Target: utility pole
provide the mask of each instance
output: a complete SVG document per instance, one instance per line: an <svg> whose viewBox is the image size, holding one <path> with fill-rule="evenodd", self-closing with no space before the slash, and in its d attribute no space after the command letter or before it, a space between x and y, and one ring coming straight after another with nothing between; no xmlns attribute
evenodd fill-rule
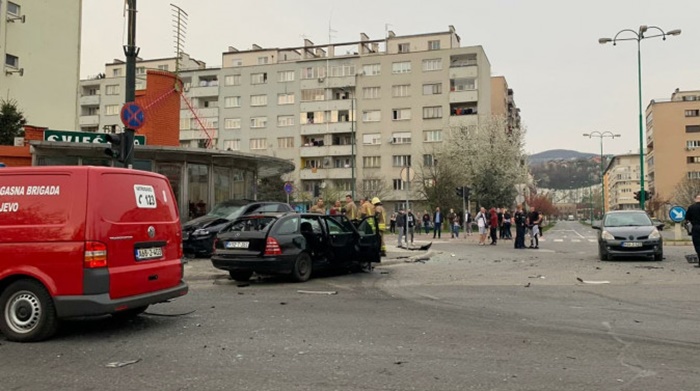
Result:
<svg viewBox="0 0 700 391"><path fill-rule="evenodd" d="M126 58L125 102L127 104L135 101L136 62L137 57L140 49L136 45L135 41L136 31L136 0L127 0L128 11L128 39L127 44L123 48ZM125 167L132 168L133 164L135 130L125 126L124 132L125 136L124 141L126 144L126 156L124 162Z"/></svg>

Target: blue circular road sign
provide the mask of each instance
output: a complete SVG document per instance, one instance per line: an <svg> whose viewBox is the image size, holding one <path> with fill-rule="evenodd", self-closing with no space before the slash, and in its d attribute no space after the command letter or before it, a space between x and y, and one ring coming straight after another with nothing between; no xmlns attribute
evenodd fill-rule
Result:
<svg viewBox="0 0 700 391"><path fill-rule="evenodd" d="M670 209L669 214L669 216L672 221L677 223L682 221L685 220L686 212L685 208L684 208L680 206L674 206Z"/></svg>
<svg viewBox="0 0 700 391"><path fill-rule="evenodd" d="M287 194L291 194L293 191L293 187L292 183L287 182L284 186L284 190L286 193Z"/></svg>
<svg viewBox="0 0 700 391"><path fill-rule="evenodd" d="M131 129L138 130L143 126L145 119L145 115L143 110L141 106L133 102L130 102L125 104L122 108L121 113L121 119L123 124L127 127Z"/></svg>

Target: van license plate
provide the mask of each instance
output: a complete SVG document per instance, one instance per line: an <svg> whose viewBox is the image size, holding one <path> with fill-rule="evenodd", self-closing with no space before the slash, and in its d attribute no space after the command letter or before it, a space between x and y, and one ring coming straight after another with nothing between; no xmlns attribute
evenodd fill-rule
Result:
<svg viewBox="0 0 700 391"><path fill-rule="evenodd" d="M638 247L642 247L642 243L640 242L623 242L622 245L622 247L631 248Z"/></svg>
<svg viewBox="0 0 700 391"><path fill-rule="evenodd" d="M144 260L161 258L163 256L163 252L161 247L155 247L151 248L142 248L136 249L136 260Z"/></svg>
<svg viewBox="0 0 700 391"><path fill-rule="evenodd" d="M240 248L247 249L249 246L249 242L243 241L234 241L230 242L226 242L226 248L231 249L236 248Z"/></svg>

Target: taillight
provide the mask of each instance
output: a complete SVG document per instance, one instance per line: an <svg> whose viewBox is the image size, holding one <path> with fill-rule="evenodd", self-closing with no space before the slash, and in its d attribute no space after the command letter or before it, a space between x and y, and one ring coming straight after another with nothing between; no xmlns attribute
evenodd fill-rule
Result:
<svg viewBox="0 0 700 391"><path fill-rule="evenodd" d="M95 241L88 241L85 243L84 260L84 268L98 268L107 267L107 246L103 243Z"/></svg>
<svg viewBox="0 0 700 391"><path fill-rule="evenodd" d="M214 238L213 242L213 246L212 251L214 252L216 251L216 247L218 242L218 238Z"/></svg>
<svg viewBox="0 0 700 391"><path fill-rule="evenodd" d="M282 255L281 247L280 247L279 243L275 238L269 237L268 236L266 243L266 245L264 255Z"/></svg>

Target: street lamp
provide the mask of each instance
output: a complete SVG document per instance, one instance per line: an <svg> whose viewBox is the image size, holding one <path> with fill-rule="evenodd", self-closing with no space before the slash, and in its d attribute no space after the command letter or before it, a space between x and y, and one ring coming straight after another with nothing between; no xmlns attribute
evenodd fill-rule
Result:
<svg viewBox="0 0 700 391"><path fill-rule="evenodd" d="M596 137L600 139L600 168L601 186L602 206L601 210L603 215L606 209L605 204L606 204L605 200L604 177L604 170L603 139L607 137L613 139L617 137L621 137L621 134L614 134L609 131L600 132L598 131L594 131L590 133L584 133L583 136L591 138Z"/></svg>
<svg viewBox="0 0 700 391"><path fill-rule="evenodd" d="M640 208L645 211L644 172L644 134L642 110L642 95L641 72L641 40L646 39L660 37L665 40L668 35L676 36L681 34L681 29L676 29L665 32L660 28L656 26L641 25L637 31L630 29L624 29L620 31L612 38L601 38L597 41L601 44L605 44L611 42L616 45L618 41L637 41L638 87L639 111L639 143L640 165ZM660 33L653 35L645 35L651 29L656 30ZM630 33L633 35L628 38L617 38L624 33Z"/></svg>

